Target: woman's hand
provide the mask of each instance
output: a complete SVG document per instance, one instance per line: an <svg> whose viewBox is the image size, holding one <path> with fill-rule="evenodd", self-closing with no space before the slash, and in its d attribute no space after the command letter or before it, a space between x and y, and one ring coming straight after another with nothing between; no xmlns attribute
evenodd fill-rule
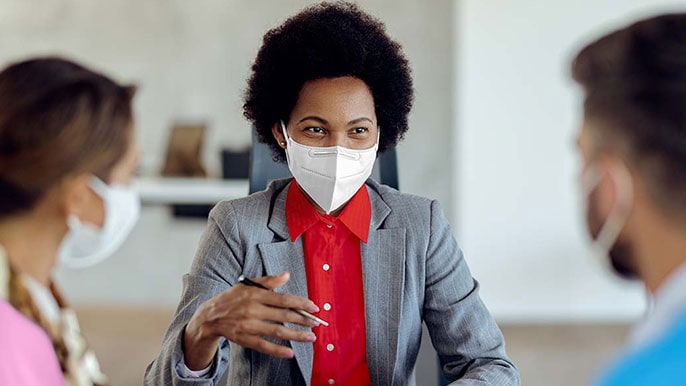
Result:
<svg viewBox="0 0 686 386"><path fill-rule="evenodd" d="M197 309L186 328L184 336L184 356L186 366L192 370L200 370L209 366L216 352L221 336L246 348L253 349L275 357L292 358L294 353L291 348L269 342L263 337L302 342L312 342L317 339L311 331L302 331L285 327L282 323L292 323L314 328L320 324L299 314L291 309L300 309L313 313L318 312L319 308L310 300L294 295L278 293L254 287L237 284L230 289L206 301ZM289 273L284 272L278 275L252 279L270 289L282 287L290 278Z"/></svg>

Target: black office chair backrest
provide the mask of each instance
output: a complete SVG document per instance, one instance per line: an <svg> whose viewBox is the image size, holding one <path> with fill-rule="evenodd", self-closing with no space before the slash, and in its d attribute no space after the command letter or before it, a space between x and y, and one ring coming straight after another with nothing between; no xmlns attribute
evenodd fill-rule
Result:
<svg viewBox="0 0 686 386"><path fill-rule="evenodd" d="M252 145L250 154L249 173L249 194L259 191L264 190L268 185L270 181L278 179L290 177L291 175L290 171L285 163L281 163L274 161L271 149L267 144L262 143L258 141L256 130L252 129Z"/></svg>
<svg viewBox="0 0 686 386"><path fill-rule="evenodd" d="M268 145L258 141L257 135L255 130L252 131L252 146L250 155L249 174L249 194L259 191L264 190L272 180L290 177L291 174L286 163L274 162L271 150ZM381 154L375 164L372 174L372 178L381 183L392 187L398 190L399 184L397 166L397 159L395 147Z"/></svg>

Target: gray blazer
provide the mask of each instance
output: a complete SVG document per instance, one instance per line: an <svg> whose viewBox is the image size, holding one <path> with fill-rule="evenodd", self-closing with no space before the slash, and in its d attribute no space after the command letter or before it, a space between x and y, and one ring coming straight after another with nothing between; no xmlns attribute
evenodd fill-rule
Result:
<svg viewBox="0 0 686 386"><path fill-rule="evenodd" d="M399 385L414 384L413 374L421 340L422 322L426 323L446 377L457 385L520 385L518 371L506 355L503 335L478 295L479 285L472 277L438 202L405 194L368 179L366 186L371 200L372 216L368 242L361 244L368 366L373 385ZM277 274L283 271L291 272L290 282L276 290L308 298L302 237L291 243L285 217L285 203L290 180L280 180L272 183L267 189L244 198L219 203L211 212L208 224L189 274L185 275L183 295L173 320L165 335L160 356L147 367L145 385L216 385L228 368L229 385L310 385L313 359L313 344L274 340L280 344L292 347L295 359L275 358L224 340L220 344L207 379L190 379L179 376L183 360L182 340L185 327L201 303L230 288L241 274L251 277ZM302 329L306 327L286 324L290 328Z"/></svg>

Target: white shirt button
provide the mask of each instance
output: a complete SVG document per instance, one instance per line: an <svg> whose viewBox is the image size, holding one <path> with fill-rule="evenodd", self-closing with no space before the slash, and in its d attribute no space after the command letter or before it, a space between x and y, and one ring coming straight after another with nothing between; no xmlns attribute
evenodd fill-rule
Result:
<svg viewBox="0 0 686 386"><path fill-rule="evenodd" d="M329 264L323 264L322 268L323 268L324 271L328 271L330 268Z"/></svg>
<svg viewBox="0 0 686 386"><path fill-rule="evenodd" d="M328 311L331 310L331 305L329 303L325 303L323 306L324 310Z"/></svg>
<svg viewBox="0 0 686 386"><path fill-rule="evenodd" d="M329 379L328 382L329 386L330 385L336 384L335 383L334 379Z"/></svg>
<svg viewBox="0 0 686 386"><path fill-rule="evenodd" d="M326 348L328 352L329 351L330 352L334 350L334 345L332 344L327 344Z"/></svg>
<svg viewBox="0 0 686 386"><path fill-rule="evenodd" d="M333 225L329 224L327 224L326 227L330 229L333 228Z"/></svg>

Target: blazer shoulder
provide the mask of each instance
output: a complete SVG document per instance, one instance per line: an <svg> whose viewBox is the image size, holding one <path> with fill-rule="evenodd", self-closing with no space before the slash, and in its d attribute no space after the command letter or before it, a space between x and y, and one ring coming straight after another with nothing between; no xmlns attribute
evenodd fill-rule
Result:
<svg viewBox="0 0 686 386"><path fill-rule="evenodd" d="M236 237L247 234L251 235L249 239L254 241L272 237L272 232L268 226L274 214L278 215L283 212L284 199L282 193L289 185L290 179L275 180L265 190L254 193L244 197L220 202L212 209L209 215L209 221L217 226L226 237L232 234Z"/></svg>
<svg viewBox="0 0 686 386"><path fill-rule="evenodd" d="M429 207L435 200L411 194L401 192L387 185L381 184L371 179L367 181L367 185L371 187L389 206L396 203L401 204Z"/></svg>
<svg viewBox="0 0 686 386"><path fill-rule="evenodd" d="M436 209L440 212L441 208L438 201L416 195L404 193L386 185L379 184L372 180L367 182L372 191L370 195L373 207L378 206L374 202L376 199L381 201L391 210L386 221L387 226L407 226L411 224L415 224L423 226L431 223L431 219Z"/></svg>
<svg viewBox="0 0 686 386"><path fill-rule="evenodd" d="M247 216L248 218L257 216L268 215L278 195L288 186L290 179L281 179L274 181L264 190L253 193L247 196L235 199L221 201L217 203L210 213L210 217L216 219L228 218L236 216Z"/></svg>

